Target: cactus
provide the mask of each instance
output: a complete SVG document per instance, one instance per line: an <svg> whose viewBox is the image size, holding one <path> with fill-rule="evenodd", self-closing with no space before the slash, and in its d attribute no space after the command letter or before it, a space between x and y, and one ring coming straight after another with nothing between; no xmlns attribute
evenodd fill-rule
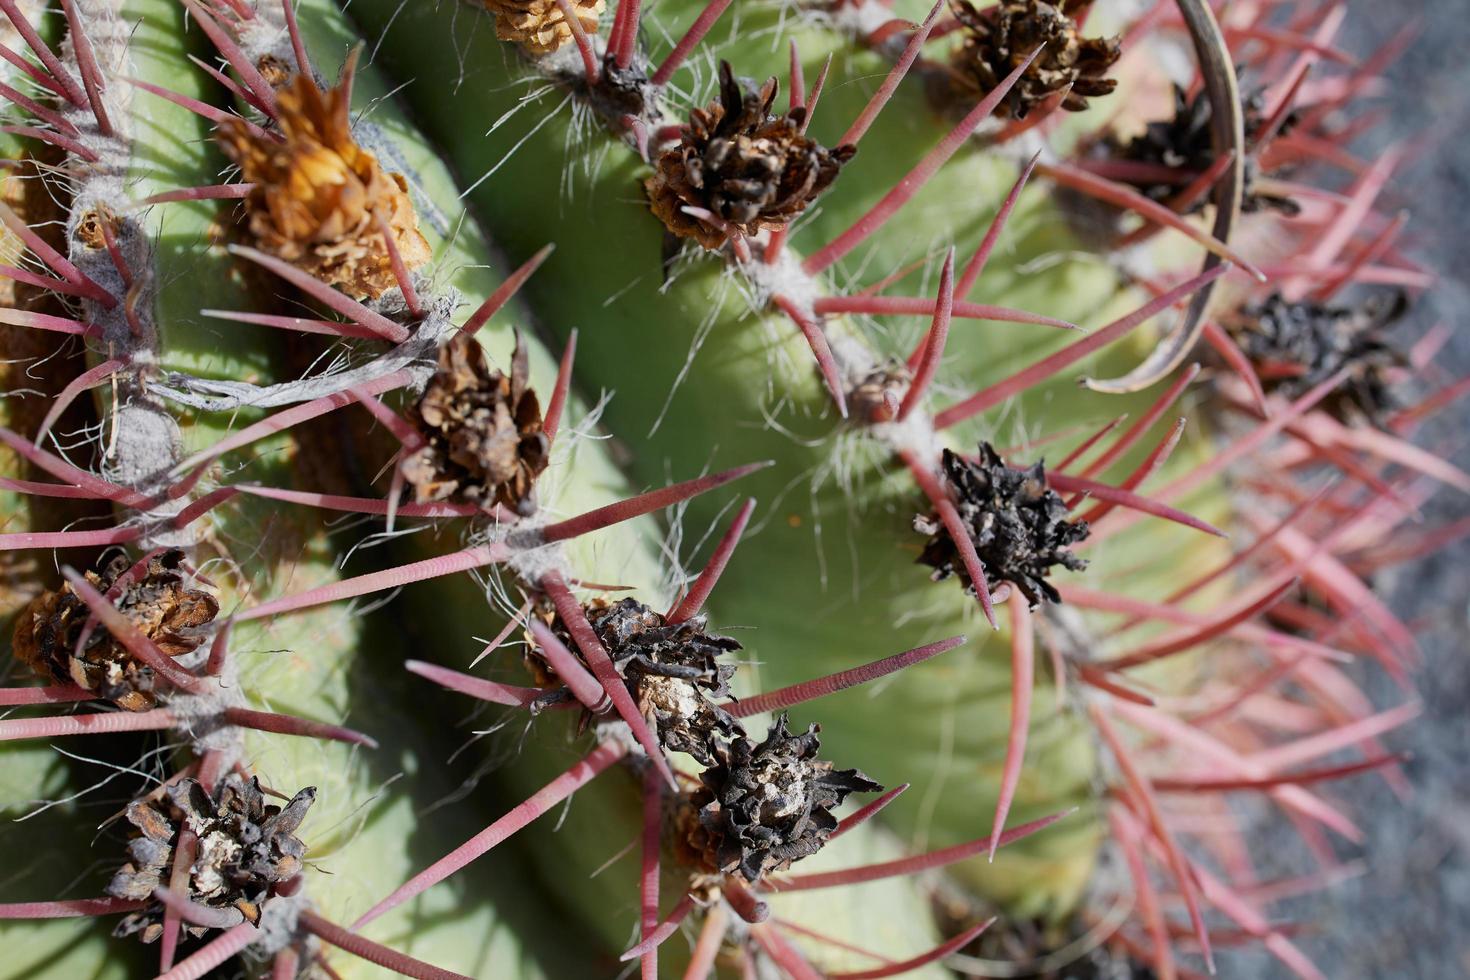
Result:
<svg viewBox="0 0 1470 980"><path fill-rule="evenodd" d="M1405 347L1388 330L1426 280L1394 248L1405 221L1377 209L1403 150L1366 163L1350 156L1358 102L1404 39L1357 64L1333 46L1342 4L1167 4L1024 0L918 8L905 0L400 3L383 0L4 0L5 218L4 613L11 642L0 727L7 840L18 857L0 892L0 927L23 975L199 977L218 969L296 976L616 976L825 976L1184 975L1230 937L1261 945L1298 976L1320 975L1260 898L1231 797L1264 796L1332 873L1335 837L1360 836L1321 786L1368 773L1402 786L1401 759L1379 743L1416 708L1369 704L1341 663L1360 655L1411 688L1414 638L1370 588L1375 571L1434 549L1462 528L1404 530L1438 487L1470 492L1470 477L1409 437L1465 387L1432 371L1439 331Z"/></svg>

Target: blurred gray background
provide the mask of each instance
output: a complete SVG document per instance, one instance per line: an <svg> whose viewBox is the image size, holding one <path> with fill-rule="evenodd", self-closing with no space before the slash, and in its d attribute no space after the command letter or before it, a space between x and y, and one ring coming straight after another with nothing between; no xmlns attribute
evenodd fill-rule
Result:
<svg viewBox="0 0 1470 980"><path fill-rule="evenodd" d="M1379 581L1402 617L1418 628L1426 661L1419 679L1425 714L1415 726L1387 740L1391 748L1413 752L1408 771L1416 792L1403 804L1375 777L1356 778L1334 787L1366 830L1366 874L1321 896L1283 905L1280 916L1310 929L1297 940L1331 980L1378 978L1437 980L1470 977L1470 648L1466 641L1470 607L1470 542L1461 542L1410 569ZM1439 361L1454 376L1470 375L1470 239L1464 226L1470 212L1470 3L1465 0L1349 0L1350 18L1340 45L1355 54L1368 53L1417 16L1422 32L1412 50L1390 71L1391 87L1381 98L1392 111L1384 125L1358 148L1368 158L1391 141L1429 139L1424 155L1396 181L1397 205L1410 209L1414 254L1443 276L1437 287L1421 301L1404 334L1412 337L1441 319L1457 329ZM1449 453L1461 468L1470 468L1465 431L1470 405L1464 402L1425 429L1420 441ZM1300 846L1290 829L1261 839L1255 853L1274 857L1266 873L1300 870ZM1470 512L1465 497L1443 489L1425 510L1426 526L1444 525ZM1275 977L1289 975L1272 961L1254 956L1235 956L1221 965L1225 977ZM1382 706L1398 703L1400 694L1382 673L1367 668L1357 672L1366 691Z"/></svg>

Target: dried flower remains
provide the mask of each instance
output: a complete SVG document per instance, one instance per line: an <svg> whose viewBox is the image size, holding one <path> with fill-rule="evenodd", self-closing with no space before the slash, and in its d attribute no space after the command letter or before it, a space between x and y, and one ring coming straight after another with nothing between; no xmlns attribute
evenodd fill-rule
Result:
<svg viewBox="0 0 1470 980"><path fill-rule="evenodd" d="M946 489L968 531L992 589L1004 580L1020 590L1034 608L1044 600L1056 602L1061 598L1047 579L1051 568L1058 565L1077 572L1087 563L1066 549L1089 536L1087 523L1067 521L1068 508L1060 496L1048 488L1042 462L1025 469L1007 466L988 443L980 443L978 458L971 460L945 449L942 466L946 481ZM921 516L915 520L915 530L931 536L917 561L933 568L935 581L958 575L970 593L975 590L952 538L936 516Z"/></svg>
<svg viewBox="0 0 1470 980"><path fill-rule="evenodd" d="M1113 158L1176 170L1185 178L1207 172L1216 159L1211 136L1212 111L1209 100L1201 91L1191 96L1177 84L1174 89L1174 113L1170 119L1149 123L1143 131L1125 142L1110 136L1107 148ZM1258 91L1242 97L1247 156L1242 201L1243 211L1254 212L1270 209L1291 217L1298 214L1301 207L1290 198L1263 192L1257 185L1260 174L1259 156L1267 124L1264 92ZM1176 182L1125 180L1148 198L1165 204L1179 194L1183 185ZM1202 197L1191 202L1183 213L1193 213L1205 208L1206 199ZM1288 132L1294 121L1294 113L1284 121L1277 134Z"/></svg>
<svg viewBox="0 0 1470 980"><path fill-rule="evenodd" d="M686 207L704 209L729 228L751 237L763 228L779 228L798 215L833 182L842 166L855 155L855 146L825 147L801 132L807 109L798 106L779 116L770 112L779 86L773 76L758 91L734 77L729 63L721 62L719 100L694 111L678 143L662 152L655 162L655 172L645 183L652 210L673 236L695 240L708 249L719 249L727 239L727 231L682 210Z"/></svg>
<svg viewBox="0 0 1470 980"><path fill-rule="evenodd" d="M96 623L83 642L83 629L91 614L86 604L69 585L37 596L16 620L12 645L17 656L37 673L57 683L73 683L129 711L144 711L156 705L154 671L138 661L102 626ZM122 585L112 600L117 609L167 656L179 657L195 651L205 639L203 628L213 620L220 609L217 600L207 592L187 587L183 570L184 553L176 548L151 557L143 568ZM118 553L84 576L97 591L107 594L134 564L125 554Z"/></svg>
<svg viewBox="0 0 1470 980"><path fill-rule="evenodd" d="M497 38L519 44L530 54L540 56L554 52L574 39L574 34L556 0L483 0L485 7L494 14ZM606 7L605 0L571 0L570 6L586 34L597 33L599 19Z"/></svg>
<svg viewBox="0 0 1470 980"><path fill-rule="evenodd" d="M702 786L688 801L698 814L698 825L689 828L687 844L708 868L724 873L738 873L752 883L820 850L839 824L832 812L852 793L880 792L884 788L856 769L835 770L831 762L818 759L820 726L813 724L801 735L791 735L784 712L774 720L765 739L757 744L744 734L719 748L717 764L699 774Z"/></svg>
<svg viewBox="0 0 1470 980"><path fill-rule="evenodd" d="M950 8L963 30L963 40L950 57L953 93L969 102L990 92L1040 45L1046 46L998 106L996 115L1020 119L1055 94L1067 91L1059 106L1070 112L1088 108L1088 99L1112 93L1117 81L1104 76L1121 55L1118 38L1083 38L1075 18L1091 5L1092 0L1063 0L1057 4L1036 0L1005 0L982 11L966 0L950 0Z"/></svg>
<svg viewBox="0 0 1470 980"><path fill-rule="evenodd" d="M1332 306L1312 301L1290 302L1275 292L1263 302L1225 319L1225 326L1256 367L1264 387L1293 399L1346 368L1348 377L1323 405L1341 419L1365 418L1377 422L1398 405L1391 390L1393 373L1407 366L1403 354L1386 340L1384 333L1406 313L1410 303L1405 292L1397 291L1373 295L1355 305Z"/></svg>
<svg viewBox="0 0 1470 980"><path fill-rule="evenodd" d="M431 258L428 244L420 232L403 175L384 171L374 155L358 145L351 134L347 85L322 91L309 76L298 75L277 93L277 119L284 142L262 137L239 119L221 121L216 135L227 156L240 168L243 180L254 185L246 200L249 233L258 247L358 299L375 299L398 284L377 219L385 221L407 269L417 269Z"/></svg>
<svg viewBox="0 0 1470 980"><path fill-rule="evenodd" d="M543 414L536 394L529 386L528 354L517 335L509 376L490 366L483 348L473 338L457 335L439 350L438 369L409 415L424 440L424 445L404 459L400 469L419 502L446 501L491 506L498 503L524 515L534 511L533 483L548 464L549 440L543 429Z"/></svg>
<svg viewBox="0 0 1470 980"><path fill-rule="evenodd" d="M267 804L257 778L231 773L222 779L212 795L194 778L185 778L164 788L160 799L134 801L125 816L136 832L128 847L129 861L115 874L106 892L120 899L149 900L158 886L167 886L181 832L186 829L193 835L195 856L187 875L184 898L210 909L239 912L240 921L259 923L262 905L276 887L300 874L306 845L294 835L317 795L312 786L300 791L283 807ZM137 934L146 944L155 941L163 932L163 905L154 904L124 917L113 932L120 937ZM206 930L191 925L190 933L198 936Z"/></svg>
<svg viewBox="0 0 1470 980"><path fill-rule="evenodd" d="M597 598L583 607L587 619L626 685L635 703L666 751L687 753L703 765L713 765L721 742L745 733L737 721L714 700L732 698L728 684L737 667L717 660L720 656L742 649L737 640L708 632L706 616L700 615L675 623L632 597L613 602ZM531 657L530 666L541 686L558 685L554 672L537 657ZM565 625L548 610L542 615L569 650L577 649Z"/></svg>

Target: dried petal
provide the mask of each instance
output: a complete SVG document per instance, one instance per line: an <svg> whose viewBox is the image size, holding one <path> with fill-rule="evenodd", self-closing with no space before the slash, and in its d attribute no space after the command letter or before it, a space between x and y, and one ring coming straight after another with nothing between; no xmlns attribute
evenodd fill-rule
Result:
<svg viewBox="0 0 1470 980"><path fill-rule="evenodd" d="M797 107L780 116L770 113L778 87L773 77L758 91L735 78L728 63L721 62L719 101L694 110L678 144L663 151L655 162L655 174L644 182L653 212L674 236L693 239L709 250L723 246L727 235L681 210L685 207L702 208L749 237L764 228L779 228L798 215L835 179L841 167L856 153L855 146L827 148L800 132L806 109Z"/></svg>
<svg viewBox="0 0 1470 980"><path fill-rule="evenodd" d="M518 336L509 377L490 366L482 348L473 338L457 335L439 350L439 367L410 416L426 444L403 460L400 471L414 489L416 502L450 501L488 506L498 503L525 515L534 511L533 483L549 462L549 440L543 430L543 418L537 395L528 386L528 358Z"/></svg>
<svg viewBox="0 0 1470 980"><path fill-rule="evenodd" d="M1064 89L1070 89L1060 106L1069 111L1086 110L1089 98L1111 94L1117 81L1103 76L1122 54L1118 38L1083 38L1073 17L1092 4L1092 0L1062 0L1056 4L1039 0L1007 0L981 11L966 0L950 0L951 10L963 28L963 42L952 54L950 65L953 78L953 93L969 103L993 90L1039 46L1046 46L998 106L995 115L1023 119L1031 109Z"/></svg>
<svg viewBox="0 0 1470 980"><path fill-rule="evenodd" d="M1171 119L1149 123L1144 130L1125 143L1112 135L1101 148L1112 158L1170 168L1191 175L1206 172L1216 160L1211 134L1212 105L1202 91L1191 97L1177 84L1174 90L1174 113ZM1258 157L1263 148L1260 139L1267 123L1263 89L1241 97L1245 128L1247 159L1241 208L1249 213L1269 209L1288 216L1295 216L1301 210L1294 200L1260 192L1255 185L1260 174ZM1148 198L1165 203L1181 191L1181 184L1138 180L1123 180ZM1206 207L1204 197L1191 203L1183 213L1194 213ZM1278 133L1290 132L1297 115L1292 112L1283 123Z"/></svg>
<svg viewBox="0 0 1470 980"><path fill-rule="evenodd" d="M519 44L531 54L539 56L552 53L573 40L574 35L556 0L482 0L486 8L495 15L497 38ZM598 29L599 19L605 8L605 0L571 0L570 5L586 34L595 34Z"/></svg>
<svg viewBox="0 0 1470 980"><path fill-rule="evenodd" d="M991 587L1008 580L1026 596L1033 608L1044 600L1059 602L1059 594L1045 578L1056 564L1074 571L1084 569L1087 563L1065 549L1085 539L1089 532L1086 522L1068 522L1066 504L1048 487L1042 462L1025 469L1008 467L988 443L980 443L978 459L969 460L945 449L943 460L946 487L975 546ZM937 517L921 517L915 521L916 530L931 536L918 561L934 568L935 581L957 574L971 594L975 590L951 538Z"/></svg>
<svg viewBox="0 0 1470 980"><path fill-rule="evenodd" d="M750 883L820 850L839 822L832 812L853 792L879 792L884 788L855 769L835 770L830 762L817 759L819 726L813 723L803 735L791 735L784 712L773 721L766 739L757 745L744 735L719 748L717 763L699 775L704 787L692 794L688 803L698 811L698 824L683 844L701 855L707 867L725 873L739 872Z"/></svg>
<svg viewBox="0 0 1470 980"><path fill-rule="evenodd" d="M374 155L355 143L350 130L348 93L342 86L322 92L311 78L300 74L277 94L278 120L284 142L259 138L242 121L225 120L216 135L227 156L241 169L243 180L255 185L246 199L249 232L258 247L356 298L375 299L398 284L377 221L378 216L386 221L405 265L412 271L428 261L431 250L421 234L403 176L383 170Z"/></svg>
<svg viewBox="0 0 1470 980"><path fill-rule="evenodd" d="M315 798L315 788L302 789L284 808L266 804L257 780L232 773L221 780L213 797L194 778L184 778L166 788L161 799L136 801L128 807L127 819L139 833L128 846L130 861L115 874L107 890L114 897L146 900L170 874L179 831L186 827L197 836L197 853L186 880L184 898L215 909L237 909L251 922L259 921L259 907L275 887L299 874L306 845L293 835ZM144 943L154 942L162 933L163 905L159 902L125 917L113 931L117 937L138 934ZM191 935L201 935L204 929L191 928Z"/></svg>
<svg viewBox="0 0 1470 980"><path fill-rule="evenodd" d="M69 585L36 597L17 619L13 640L14 653L38 673L58 683L74 683L127 710L140 711L156 706L153 670L139 662L100 624L93 629L79 653L76 648L90 611ZM184 553L176 548L152 557L143 572L117 594L113 604L167 656L179 657L194 651L205 639L202 629L217 616L218 601L206 592L185 587L182 569ZM133 563L124 554L115 554L112 559L85 575L90 584L105 594Z"/></svg>
<svg viewBox="0 0 1470 980"><path fill-rule="evenodd" d="M1293 399L1346 368L1349 372L1347 379L1324 403L1324 407L1343 420L1358 418L1380 421L1398 405L1391 390L1391 373L1407 364L1403 355L1385 339L1384 333L1408 311L1408 296L1401 291L1373 296L1354 306L1333 307L1311 301L1289 302L1275 292L1261 304L1241 310L1234 316L1225 318L1224 326L1255 365L1264 387Z"/></svg>
<svg viewBox="0 0 1470 980"><path fill-rule="evenodd" d="M636 704L666 750L688 753L704 765L714 764L720 742L744 733L739 723L713 700L732 697L728 685L736 666L718 662L720 656L742 648L736 640L707 632L707 618L701 615L669 624L661 614L629 597L614 603L596 599L584 608L589 622L626 684ZM532 667L539 683L548 687L557 683L554 672L538 658L533 658ZM548 617L551 627L572 651L577 649L563 623Z"/></svg>

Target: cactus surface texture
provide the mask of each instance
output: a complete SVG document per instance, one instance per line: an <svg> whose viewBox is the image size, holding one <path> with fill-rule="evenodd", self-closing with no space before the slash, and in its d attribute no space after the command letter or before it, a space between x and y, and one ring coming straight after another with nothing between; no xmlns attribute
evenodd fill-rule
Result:
<svg viewBox="0 0 1470 980"><path fill-rule="evenodd" d="M1470 494L1470 477L1414 434L1468 388L1435 363L1447 326L1412 339L1393 329L1433 276L1404 256L1393 181L1411 148L1355 157L1381 77L1411 34L1364 53L1340 50L1341 0L938 0L19 0L1 0L0 617L10 650L0 660L0 977L754 977L1183 977L1233 972L1232 946L1265 950L1294 976L1322 977L1272 902L1332 884L1362 837L1332 786L1351 777L1408 788L1391 734L1415 716L1415 636L1374 591L1374 578L1469 531L1419 518L1432 494ZM1303 880L1263 880L1245 842L1260 821L1286 822L1318 869ZM1396 702L1372 703L1355 684L1364 667L1400 682Z"/></svg>

